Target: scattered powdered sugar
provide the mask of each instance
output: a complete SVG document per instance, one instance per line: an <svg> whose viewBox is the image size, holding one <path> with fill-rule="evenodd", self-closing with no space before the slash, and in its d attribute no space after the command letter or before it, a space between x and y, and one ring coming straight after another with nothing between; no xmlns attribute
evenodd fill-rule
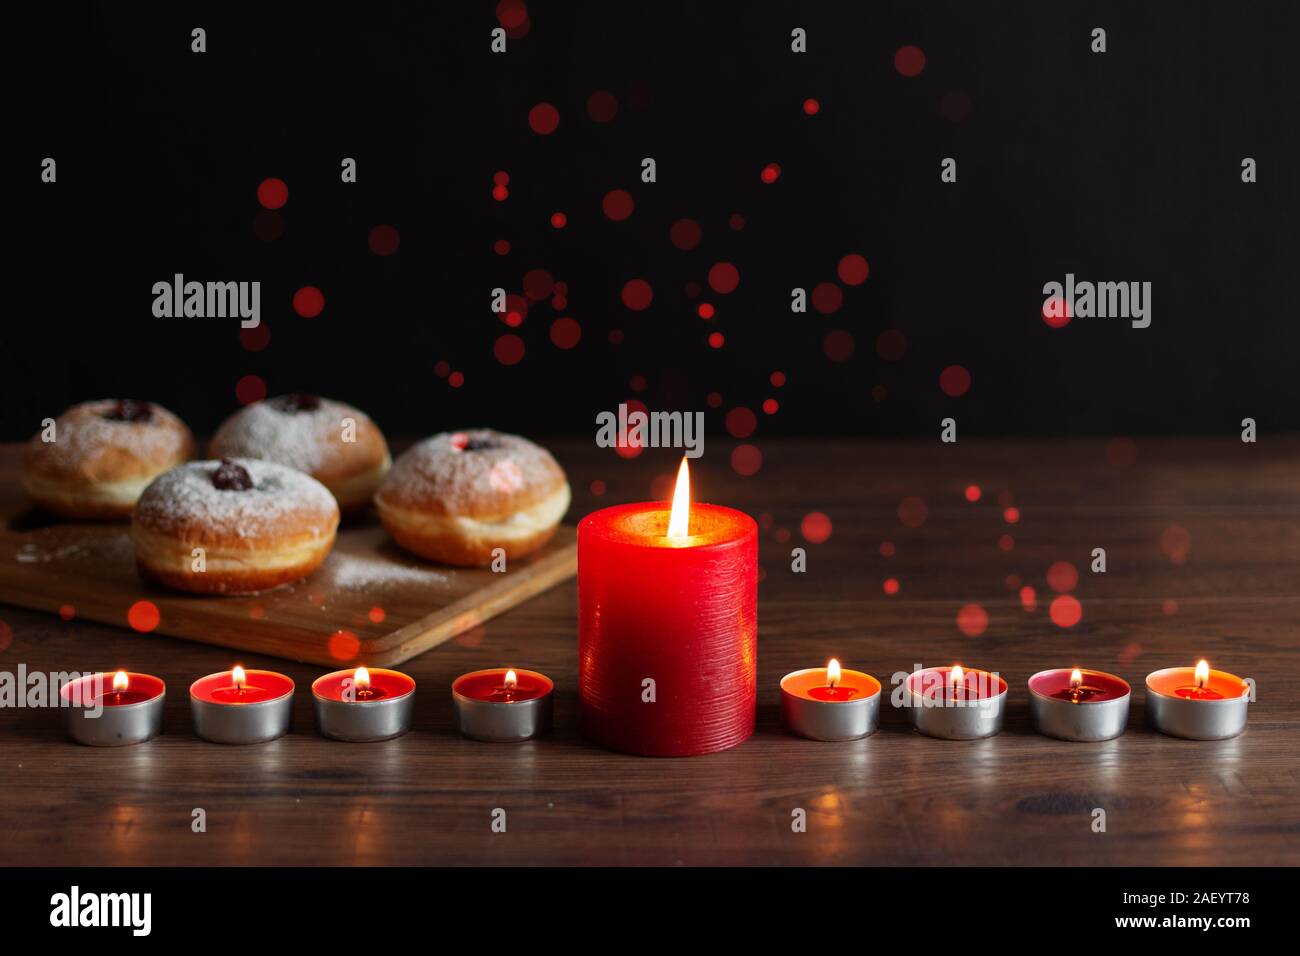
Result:
<svg viewBox="0 0 1300 956"><path fill-rule="evenodd" d="M235 459L250 475L254 486L246 490L222 490L213 483L213 474L222 464L217 461L196 461L175 468L159 477L145 489L135 508L135 520L151 530L167 532L181 525L199 524L233 532L242 538L258 538L270 533L291 515L319 516L318 534L329 533L329 519L337 517L337 506L331 493L319 482L307 475L278 463L249 459Z"/></svg>
<svg viewBox="0 0 1300 956"><path fill-rule="evenodd" d="M233 415L219 427L212 440L212 455L228 457L246 457L273 461L310 473L318 470L329 453L342 442L342 421L352 417L358 424L369 420L365 414L350 406L327 399L319 399L319 406L314 408L294 408L286 406L282 397L253 403Z"/></svg>
<svg viewBox="0 0 1300 956"><path fill-rule="evenodd" d="M92 561L116 564L134 561L134 547L126 530L112 534L101 534L94 537L68 542L54 540L44 543L33 541L24 544L15 551L15 560L21 564L40 564L69 561Z"/></svg>
<svg viewBox="0 0 1300 956"><path fill-rule="evenodd" d="M399 564L389 558L349 555L336 552L330 557L320 573L319 578L324 585L347 590L362 590L392 585L445 586L453 580L455 572L435 570L423 567Z"/></svg>

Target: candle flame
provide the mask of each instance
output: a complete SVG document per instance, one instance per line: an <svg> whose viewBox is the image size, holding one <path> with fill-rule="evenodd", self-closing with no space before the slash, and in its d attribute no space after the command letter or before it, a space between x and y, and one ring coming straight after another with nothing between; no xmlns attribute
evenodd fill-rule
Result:
<svg viewBox="0 0 1300 956"><path fill-rule="evenodd" d="M1197 663L1195 670L1195 684L1198 689L1204 689L1209 680L1210 670L1207 660L1203 659Z"/></svg>
<svg viewBox="0 0 1300 956"><path fill-rule="evenodd" d="M115 673L112 686L114 692L121 692L127 690L129 681L127 674L124 670L120 670Z"/></svg>
<svg viewBox="0 0 1300 956"><path fill-rule="evenodd" d="M679 469L676 483L667 534L668 538L683 538L689 536L690 484L687 460L684 456Z"/></svg>
<svg viewBox="0 0 1300 956"><path fill-rule="evenodd" d="M358 690L367 690L370 686L370 675L366 667L358 667L354 673L354 687Z"/></svg>
<svg viewBox="0 0 1300 956"><path fill-rule="evenodd" d="M832 658L828 663L826 670L827 687L833 688L837 686L841 679L842 675L841 666L837 659Z"/></svg>
<svg viewBox="0 0 1300 956"><path fill-rule="evenodd" d="M243 689L246 683L246 674L243 668L239 665L235 665L232 670L231 675L233 686L237 689Z"/></svg>
<svg viewBox="0 0 1300 956"><path fill-rule="evenodd" d="M1072 690L1078 689L1082 684L1082 676L1080 668L1074 668L1071 673L1070 678L1070 686Z"/></svg>
<svg viewBox="0 0 1300 956"><path fill-rule="evenodd" d="M950 672L950 681L954 690L964 689L964 671L960 665L954 665Z"/></svg>
<svg viewBox="0 0 1300 956"><path fill-rule="evenodd" d="M517 673L512 669L508 669L504 679L504 685L507 689L512 690L516 688L518 682Z"/></svg>

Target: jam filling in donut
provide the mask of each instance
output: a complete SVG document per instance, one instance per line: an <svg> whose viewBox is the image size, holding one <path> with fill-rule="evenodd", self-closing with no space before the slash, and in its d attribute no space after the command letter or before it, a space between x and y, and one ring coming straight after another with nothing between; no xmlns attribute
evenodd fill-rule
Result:
<svg viewBox="0 0 1300 956"><path fill-rule="evenodd" d="M116 402L114 406L100 414L105 420L133 423L142 423L150 421L153 416L153 410L150 403L136 400L124 399Z"/></svg>
<svg viewBox="0 0 1300 956"><path fill-rule="evenodd" d="M273 400L274 407L279 411L288 414L315 411L321 407L321 398L313 394L301 393L293 393Z"/></svg>
<svg viewBox="0 0 1300 956"><path fill-rule="evenodd" d="M245 467L229 459L223 459L220 465L212 474L212 481L215 488L225 491L244 491L251 490L254 486L254 481Z"/></svg>
<svg viewBox="0 0 1300 956"><path fill-rule="evenodd" d="M501 447L500 443L489 439L472 439L463 433L457 433L451 437L450 442L453 448L459 451L479 451L495 449Z"/></svg>

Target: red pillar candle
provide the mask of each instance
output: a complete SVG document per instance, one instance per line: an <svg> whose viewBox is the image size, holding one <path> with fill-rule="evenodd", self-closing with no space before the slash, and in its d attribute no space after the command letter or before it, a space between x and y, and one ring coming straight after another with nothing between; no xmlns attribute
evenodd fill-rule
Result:
<svg viewBox="0 0 1300 956"><path fill-rule="evenodd" d="M685 756L716 752L739 744L752 734L755 722L757 635L757 525L747 514L725 507L690 503L688 467L683 459L671 508L662 502L614 506L586 516L578 527L579 651L579 689L582 732L609 749L648 756Z"/></svg>

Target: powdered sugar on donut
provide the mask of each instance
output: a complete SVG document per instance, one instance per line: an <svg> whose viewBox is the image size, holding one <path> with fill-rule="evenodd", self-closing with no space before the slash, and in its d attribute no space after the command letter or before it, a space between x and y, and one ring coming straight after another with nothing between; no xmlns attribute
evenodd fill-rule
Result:
<svg viewBox="0 0 1300 956"><path fill-rule="evenodd" d="M145 474L188 456L192 443L188 429L174 414L155 404L148 405L152 415L149 421L124 421L105 417L119 404L117 400L98 400L81 403L69 409L55 421L53 441L45 442L39 434L29 444L29 455L44 471L65 475L80 474L91 480L122 476L131 472Z"/></svg>
<svg viewBox="0 0 1300 956"><path fill-rule="evenodd" d="M496 516L519 510L554 492L564 481L564 473L548 451L522 437L482 429L439 434L418 443L399 456L377 497L399 507L410 507L450 515Z"/></svg>
<svg viewBox="0 0 1300 956"><path fill-rule="evenodd" d="M181 533L187 529L201 528L251 541L287 533L311 531L320 536L331 534L338 519L338 508L331 493L312 477L277 463L248 459L234 459L251 475L253 487L246 490L222 490L212 482L221 461L197 461L183 465L161 475L145 489L135 508L134 520L149 530L165 534Z"/></svg>
<svg viewBox="0 0 1300 956"><path fill-rule="evenodd" d="M353 419L358 426L370 420L365 414L350 406L327 399L319 399L318 407L310 409L286 409L281 403L284 399L270 399L248 405L225 421L213 436L211 453L215 456L256 458L276 462L309 473L319 472L330 457L342 452L344 419Z"/></svg>

